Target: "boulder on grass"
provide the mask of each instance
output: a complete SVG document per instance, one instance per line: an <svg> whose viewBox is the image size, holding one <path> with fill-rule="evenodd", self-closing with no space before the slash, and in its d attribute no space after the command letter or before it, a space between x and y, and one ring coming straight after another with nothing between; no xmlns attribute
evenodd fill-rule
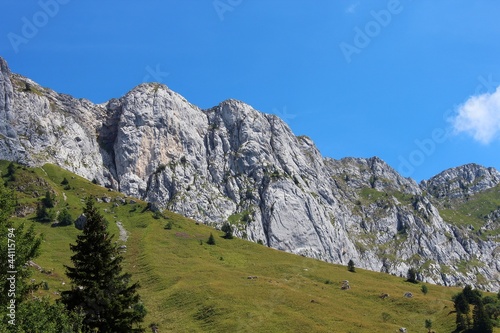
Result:
<svg viewBox="0 0 500 333"><path fill-rule="evenodd" d="M80 230L83 230L85 225L87 221L86 215L82 214L75 220L75 227Z"/></svg>

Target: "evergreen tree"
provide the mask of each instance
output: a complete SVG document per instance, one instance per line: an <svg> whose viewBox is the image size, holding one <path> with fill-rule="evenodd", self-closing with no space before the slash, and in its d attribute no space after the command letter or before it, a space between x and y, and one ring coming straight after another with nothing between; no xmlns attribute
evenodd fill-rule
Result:
<svg viewBox="0 0 500 333"><path fill-rule="evenodd" d="M64 208L59 214L57 218L59 225L64 226L70 225L73 223L73 219L67 208Z"/></svg>
<svg viewBox="0 0 500 333"><path fill-rule="evenodd" d="M411 268L408 270L407 277L407 281L413 283L417 283L417 272L415 268Z"/></svg>
<svg viewBox="0 0 500 333"><path fill-rule="evenodd" d="M55 212L49 208L53 208L55 205L54 199L56 199L51 195L50 191L46 191L45 197L37 204L36 214L36 218L38 221L45 222L50 222L54 220L55 216Z"/></svg>
<svg viewBox="0 0 500 333"><path fill-rule="evenodd" d="M349 259L348 266L348 271L353 272L355 272L355 265L352 259L350 261Z"/></svg>
<svg viewBox="0 0 500 333"><path fill-rule="evenodd" d="M231 226L227 221L226 223L224 223L221 229L225 234L224 237L226 239L232 239L233 237L233 230Z"/></svg>
<svg viewBox="0 0 500 333"><path fill-rule="evenodd" d="M13 181L17 180L15 178L16 167L14 163L12 162L10 162L7 168L7 172L6 176L10 179L9 180Z"/></svg>
<svg viewBox="0 0 500 333"><path fill-rule="evenodd" d="M121 263L123 259L119 252L116 244L112 242L112 237L107 230L107 223L94 205L93 198L88 198L83 212L87 218L83 233L77 237L76 245L71 244L70 248L75 254L71 257L74 267L66 266L67 274L72 283L71 290L62 293L62 301L70 311L80 309L84 315L84 331L113 332L145 332L139 325L145 316L145 311L137 293L138 283L130 284L130 275L122 272Z"/></svg>
<svg viewBox="0 0 500 333"><path fill-rule="evenodd" d="M482 295L480 291L479 290L471 289L473 288L469 285L466 285L463 290L462 293L466 299L469 304L477 305L480 301L481 302Z"/></svg>
<svg viewBox="0 0 500 333"><path fill-rule="evenodd" d="M215 239L212 233L210 233L210 235L207 241L207 244L211 245L215 245L216 241L215 243Z"/></svg>
<svg viewBox="0 0 500 333"><path fill-rule="evenodd" d="M52 215L51 211L46 208L44 204L39 202L37 205L36 214L36 219L41 222L51 222L52 220Z"/></svg>
<svg viewBox="0 0 500 333"><path fill-rule="evenodd" d="M52 208L55 206L54 201L54 199L51 194L50 191L46 191L45 197L42 200L42 204L47 208Z"/></svg>
<svg viewBox="0 0 500 333"><path fill-rule="evenodd" d="M6 189L0 181L0 285L2 290L0 292L0 327L7 324L8 320L10 319L7 315L7 306L14 300L17 309L25 300L30 291L36 289L36 286L28 282L32 270L25 264L31 260L38 256L41 239L36 235L33 225L27 229L24 224L15 226L10 218L14 211L16 199L13 191ZM15 277L15 290L12 290L11 278L14 273Z"/></svg>
<svg viewBox="0 0 500 333"><path fill-rule="evenodd" d="M499 297L495 298L491 296L487 296L483 298L483 303L485 307L485 310L488 315L491 319L493 323L494 326L499 327L500 327L500 321L498 320L500 316L500 292L498 293Z"/></svg>
<svg viewBox="0 0 500 333"><path fill-rule="evenodd" d="M493 325L488 315L485 310L484 305L480 298L478 302L475 306L473 312L473 333L493 333Z"/></svg>
<svg viewBox="0 0 500 333"><path fill-rule="evenodd" d="M456 322L455 320L456 326L456 330L453 332L461 332L465 330L468 326L467 316L460 311L456 311Z"/></svg>
<svg viewBox="0 0 500 333"><path fill-rule="evenodd" d="M432 328L432 320L430 319L426 319L425 322L425 328L429 330L427 331L430 333Z"/></svg>
<svg viewBox="0 0 500 333"><path fill-rule="evenodd" d="M454 296L453 298L456 315L456 328L455 332L482 333L493 333L493 323L494 315L487 310L487 305L495 301L493 298L488 296L484 298L479 290L474 290L471 286L467 285L462 292ZM474 306L472 313L472 318L469 317L470 309L470 305Z"/></svg>
<svg viewBox="0 0 500 333"><path fill-rule="evenodd" d="M469 328L470 320L468 316L470 309L469 303L463 293L459 293L453 297L454 305L456 313L456 332L460 332L464 330Z"/></svg>
<svg viewBox="0 0 500 333"><path fill-rule="evenodd" d="M422 293L425 295L428 293L428 289L427 285L423 284L421 288Z"/></svg>

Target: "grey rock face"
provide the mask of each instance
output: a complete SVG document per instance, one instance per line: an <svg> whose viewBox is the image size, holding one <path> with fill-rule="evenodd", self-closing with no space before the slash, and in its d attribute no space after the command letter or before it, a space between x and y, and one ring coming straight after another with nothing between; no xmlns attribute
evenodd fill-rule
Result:
<svg viewBox="0 0 500 333"><path fill-rule="evenodd" d="M94 104L84 99L78 100L66 95L62 95L45 88L26 78L2 70L0 77L0 96L4 105L0 104L0 134L2 138L0 142L1 157L29 165L36 165L42 163L51 163L60 165L87 178L95 178L102 181L107 180L103 166L108 157L104 151L99 147L97 140L96 129L101 126L100 119L104 118L105 108Z"/></svg>
<svg viewBox="0 0 500 333"><path fill-rule="evenodd" d="M469 164L446 170L426 181L423 181L421 185L426 190L433 196L438 199L443 198L461 198L478 193L490 188L494 187L500 183L500 172L493 168L488 168L475 164Z"/></svg>
<svg viewBox="0 0 500 333"><path fill-rule="evenodd" d="M239 101L228 100L208 110L202 110L161 84L141 84L121 98L98 105L41 87L31 80L9 72L2 60L0 78L0 158L14 160L31 165L54 163L89 179L97 179L100 183L129 195L145 199L157 207L167 208L207 224L219 227L229 219L235 228L235 234L240 237L262 242L270 247L335 263L346 264L351 258L358 267L405 276L410 266L421 270L420 277L431 283L452 285L468 283L485 289L499 290L499 254L497 241L472 237L468 231L444 222L432 201L433 197L454 196L461 184L468 184L468 195L499 184L497 170L477 167L448 170L419 186L413 180L404 178L379 158L346 158L339 160L323 158L311 139L305 136L295 136L284 122L276 116L262 113ZM472 261L482 263L463 271L463 263Z"/></svg>
<svg viewBox="0 0 500 333"><path fill-rule="evenodd" d="M0 58L0 134L0 152L1 156L5 156L6 159L12 160L16 159L17 152L13 143L17 140L17 134L11 123L13 119L12 103L13 93L12 85L10 77L11 73L4 59Z"/></svg>

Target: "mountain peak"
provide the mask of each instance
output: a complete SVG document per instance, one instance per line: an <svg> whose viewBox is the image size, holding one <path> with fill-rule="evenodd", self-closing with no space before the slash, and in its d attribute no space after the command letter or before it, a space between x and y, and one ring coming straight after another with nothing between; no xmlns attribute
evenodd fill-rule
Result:
<svg viewBox="0 0 500 333"><path fill-rule="evenodd" d="M470 163L464 165L448 169L442 172L426 181L421 182L422 187L426 189L429 193L437 198L449 197L450 198L462 198L485 190L494 187L500 183L500 172L492 167L485 167L474 163Z"/></svg>
<svg viewBox="0 0 500 333"><path fill-rule="evenodd" d="M252 106L240 100L230 98L223 101L213 108L209 109L210 110L217 110L225 112L240 112L244 114L248 113L249 112L257 112Z"/></svg>
<svg viewBox="0 0 500 333"><path fill-rule="evenodd" d="M323 157L310 138L303 136L295 136L285 122L275 115L262 113L240 100L229 99L208 110L202 110L163 84L155 83L140 84L122 97L102 105L56 93L9 72L7 65L3 60L0 85L0 159L14 160L33 165L52 163L129 195L143 199L158 207L167 208L203 223L219 227L230 221L236 235L280 250L342 264L354 259L358 267L400 275L406 273L409 267L421 268L427 282L446 284L468 283L492 289L498 287L495 251L498 243L490 239L462 238L469 230L458 230L456 226L444 221L430 199L414 181L403 177L378 157L335 160ZM429 194L447 195L464 186L472 193L499 184L500 176L496 170L472 164L445 171L425 183ZM472 267L465 273L459 270L463 262L472 262L477 256L484 265ZM443 273L440 268L445 266L448 273Z"/></svg>

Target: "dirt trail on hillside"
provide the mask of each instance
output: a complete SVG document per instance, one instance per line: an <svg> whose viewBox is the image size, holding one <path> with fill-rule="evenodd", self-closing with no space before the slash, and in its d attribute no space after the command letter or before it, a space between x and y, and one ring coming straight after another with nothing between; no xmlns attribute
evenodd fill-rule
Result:
<svg viewBox="0 0 500 333"><path fill-rule="evenodd" d="M126 242L128 238L128 233L120 221L117 221L116 224L118 226L119 230L119 237L120 241Z"/></svg>

